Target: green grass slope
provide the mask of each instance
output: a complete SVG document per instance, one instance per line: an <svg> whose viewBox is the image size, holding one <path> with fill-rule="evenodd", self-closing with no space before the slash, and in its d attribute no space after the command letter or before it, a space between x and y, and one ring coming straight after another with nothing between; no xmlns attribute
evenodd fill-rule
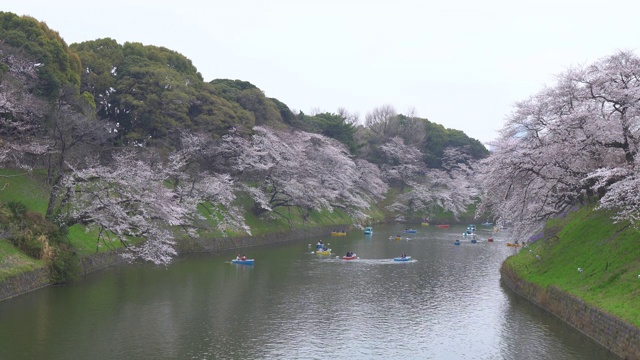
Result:
<svg viewBox="0 0 640 360"><path fill-rule="evenodd" d="M628 223L614 224L608 212L594 210L590 207L581 209L570 214L566 218L556 219L547 223L543 238L524 248L516 255L509 257L504 264L515 270L518 275L525 280L544 287L553 285L582 299L586 302L640 327L640 232Z"/></svg>
<svg viewBox="0 0 640 360"><path fill-rule="evenodd" d="M10 277L46 266L51 265L51 261L27 255L25 251L17 246L13 240L16 236L20 236L24 239L31 238L32 245L39 236L39 231L34 220L42 219L46 211L48 198L48 194L45 190L44 175L38 171L31 173L18 170L0 169L0 282ZM108 246L97 247L97 234L94 230L87 232L83 226L75 225L68 229L68 233L62 239L58 239L61 243L56 245L48 243L59 248L63 247L76 254L82 256L110 250L122 246L118 242ZM9 219L7 206L11 202L16 202L25 206L29 213L23 217L25 224L32 224L33 228L29 228L18 230L15 220ZM58 266L62 263L54 261Z"/></svg>

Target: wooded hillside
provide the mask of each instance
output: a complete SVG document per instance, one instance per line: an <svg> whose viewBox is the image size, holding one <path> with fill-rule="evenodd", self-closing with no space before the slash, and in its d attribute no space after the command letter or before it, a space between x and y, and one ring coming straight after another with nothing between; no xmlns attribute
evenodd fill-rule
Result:
<svg viewBox="0 0 640 360"><path fill-rule="evenodd" d="M410 114L399 114L389 105L382 105L367 115L363 122L346 109L316 114L293 113L284 102L269 97L248 81L224 79L205 80L186 56L162 47L128 42L121 44L108 38L67 45L59 34L34 18L0 12L0 159L4 167L45 174L41 186L48 197L45 218L63 229L79 224L97 233L97 244L118 242L127 250L125 256L167 264L175 253L173 246L181 236L199 236L205 227L214 228L222 235L252 232L245 220L246 214L263 217L287 217L286 208L295 208L305 218L317 212L341 211L349 215L356 226L369 222L371 205L383 205L389 219L404 221L420 220L445 213L454 219L479 200L474 165L489 154L482 144L464 134Z"/></svg>

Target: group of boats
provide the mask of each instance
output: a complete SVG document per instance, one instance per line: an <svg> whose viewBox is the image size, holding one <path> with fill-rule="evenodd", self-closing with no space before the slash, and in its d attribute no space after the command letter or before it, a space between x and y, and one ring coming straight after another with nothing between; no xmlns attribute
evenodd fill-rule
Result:
<svg viewBox="0 0 640 360"><path fill-rule="evenodd" d="M478 241L476 235L476 230L477 228L475 224L469 224L463 234L464 237L471 237L470 243L477 243ZM454 240L454 245L460 245L462 241L458 240ZM485 222L481 224L484 226L490 226L493 224L488 222ZM493 237L489 237L486 242L492 242L494 241Z"/></svg>
<svg viewBox="0 0 640 360"><path fill-rule="evenodd" d="M316 245L316 249L313 253L317 255L331 255L331 248L329 248L320 240ZM472 236L470 243L477 243L476 233L476 225L470 223L462 236ZM255 260L239 256L235 259L231 260L232 263L246 265L253 265ZM344 260L354 260L358 259L357 254L348 251L343 257L335 256ZM402 262L411 260L411 256L404 254L401 256L393 258L394 261ZM370 226L366 226L363 230L364 235L373 235L373 228ZM346 236L347 232L345 231L332 231L331 236ZM416 234L418 230L409 228L402 231L405 233L412 234ZM449 228L450 224L438 224L434 227L441 228ZM390 236L389 239L401 240L402 236L398 235L396 236ZM521 246L516 242L514 243L507 243L507 246L517 247ZM481 226L490 226L493 224L489 222L483 222ZM456 239L453 245L460 245L462 241ZM486 242L492 242L494 241L493 237L489 237ZM422 226L429 226L429 222L423 222Z"/></svg>
<svg viewBox="0 0 640 360"><path fill-rule="evenodd" d="M364 233L365 235L369 235L373 234L373 228L371 227L365 227L364 229ZM415 229L404 229L404 233L416 234L418 231Z"/></svg>
<svg viewBox="0 0 640 360"><path fill-rule="evenodd" d="M476 226L477 225L471 224L467 226L467 228L463 234L463 236L475 236Z"/></svg>

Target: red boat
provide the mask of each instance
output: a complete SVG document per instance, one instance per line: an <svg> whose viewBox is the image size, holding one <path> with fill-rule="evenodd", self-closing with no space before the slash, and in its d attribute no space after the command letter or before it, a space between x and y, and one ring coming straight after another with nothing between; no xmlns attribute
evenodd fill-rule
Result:
<svg viewBox="0 0 640 360"><path fill-rule="evenodd" d="M493 237L490 237L486 240L489 242L493 242L494 241Z"/></svg>
<svg viewBox="0 0 640 360"><path fill-rule="evenodd" d="M343 256L342 259L347 260L353 260L357 259L357 258L356 254L352 254L351 256Z"/></svg>
<svg viewBox="0 0 640 360"><path fill-rule="evenodd" d="M448 228L451 226L448 224L443 224L439 225L434 225L438 228Z"/></svg>

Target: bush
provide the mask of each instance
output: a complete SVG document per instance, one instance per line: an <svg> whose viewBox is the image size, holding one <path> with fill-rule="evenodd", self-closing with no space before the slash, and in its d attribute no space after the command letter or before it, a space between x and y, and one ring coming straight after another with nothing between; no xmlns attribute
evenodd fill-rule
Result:
<svg viewBox="0 0 640 360"><path fill-rule="evenodd" d="M67 283L77 279L81 271L80 261L76 253L65 244L59 244L55 250L54 255L49 264L49 272L51 281L55 284Z"/></svg>
<svg viewBox="0 0 640 360"><path fill-rule="evenodd" d="M37 237L27 230L28 231L22 231L18 234L15 235L10 239L13 244L27 255L35 259L41 259L43 254L44 247L42 242L38 241Z"/></svg>
<svg viewBox="0 0 640 360"><path fill-rule="evenodd" d="M19 249L27 255L35 259L49 260L55 257L55 251L65 238L66 230L46 220L41 214L27 210L26 206L22 203L18 201L12 201L6 204L6 208L10 214L8 219L0 215L0 220L8 220L7 228L10 232L9 240Z"/></svg>
<svg viewBox="0 0 640 360"><path fill-rule="evenodd" d="M7 203L7 206L11 213L14 219L20 221L24 216L27 210L26 206L21 202L19 201L11 201Z"/></svg>

